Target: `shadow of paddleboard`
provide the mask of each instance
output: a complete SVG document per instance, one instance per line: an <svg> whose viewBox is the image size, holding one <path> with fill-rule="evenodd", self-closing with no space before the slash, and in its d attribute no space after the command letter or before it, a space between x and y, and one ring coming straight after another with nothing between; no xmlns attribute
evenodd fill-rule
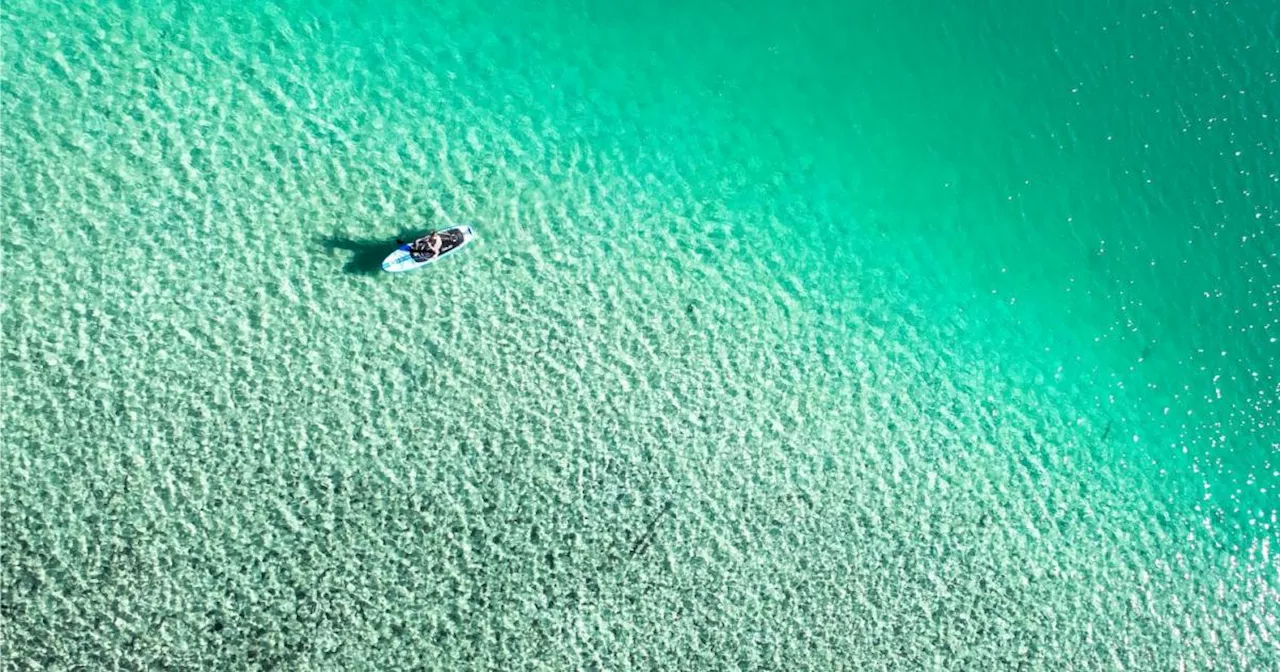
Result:
<svg viewBox="0 0 1280 672"><path fill-rule="evenodd" d="M343 269L345 273L360 275L372 275L380 273L382 261L402 244L398 241L410 241L422 234L415 232L402 232L397 241L374 240L359 240L341 236L332 236L321 238L319 242L331 253L335 251L343 251L351 254Z"/></svg>

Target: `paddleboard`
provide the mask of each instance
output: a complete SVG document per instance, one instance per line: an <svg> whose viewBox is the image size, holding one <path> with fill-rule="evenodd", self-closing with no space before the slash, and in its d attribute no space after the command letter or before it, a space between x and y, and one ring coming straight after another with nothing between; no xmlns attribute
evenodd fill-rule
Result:
<svg viewBox="0 0 1280 672"><path fill-rule="evenodd" d="M453 253L472 242L475 238L475 234L471 226L464 225L441 230L437 232L443 239L443 243L440 253L424 260L415 259L411 251L412 243L403 244L388 256L382 263L382 270L389 272L401 272L415 270L435 262Z"/></svg>

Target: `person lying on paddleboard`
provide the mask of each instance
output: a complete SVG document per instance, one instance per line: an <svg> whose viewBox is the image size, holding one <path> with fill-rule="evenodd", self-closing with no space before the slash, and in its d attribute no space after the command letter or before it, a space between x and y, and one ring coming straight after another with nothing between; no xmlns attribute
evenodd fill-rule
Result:
<svg viewBox="0 0 1280 672"><path fill-rule="evenodd" d="M434 257L440 253L444 242L442 237L437 231L430 231L427 235L416 240L412 243L409 250L415 261L424 261Z"/></svg>

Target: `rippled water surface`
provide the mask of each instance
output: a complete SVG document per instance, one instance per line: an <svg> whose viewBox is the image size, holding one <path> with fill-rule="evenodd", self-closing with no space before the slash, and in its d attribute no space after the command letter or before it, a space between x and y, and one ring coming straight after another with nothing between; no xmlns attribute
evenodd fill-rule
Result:
<svg viewBox="0 0 1280 672"><path fill-rule="evenodd" d="M1277 537L1280 298L1280 46L1276 10L1265 2L903 3L424 3L59 3L16 0L0 8L2 136L0 557L3 573L0 637L4 669L1210 669L1276 669L1280 608ZM469 249L423 271L395 276L377 270L396 238L455 223L472 223L481 237Z"/></svg>

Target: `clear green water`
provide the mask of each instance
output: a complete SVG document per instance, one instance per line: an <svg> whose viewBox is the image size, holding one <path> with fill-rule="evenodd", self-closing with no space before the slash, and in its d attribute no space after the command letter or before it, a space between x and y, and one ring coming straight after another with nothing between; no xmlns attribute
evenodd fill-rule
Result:
<svg viewBox="0 0 1280 672"><path fill-rule="evenodd" d="M570 3L208 3L17 3L0 8L3 87L2 403L2 654L7 669L1275 669L1280 572L1275 558L1280 326L1280 146L1277 17L1269 3L896 3ZM424 272L395 278L374 271L397 235L448 222L475 222L482 238L469 251Z"/></svg>

